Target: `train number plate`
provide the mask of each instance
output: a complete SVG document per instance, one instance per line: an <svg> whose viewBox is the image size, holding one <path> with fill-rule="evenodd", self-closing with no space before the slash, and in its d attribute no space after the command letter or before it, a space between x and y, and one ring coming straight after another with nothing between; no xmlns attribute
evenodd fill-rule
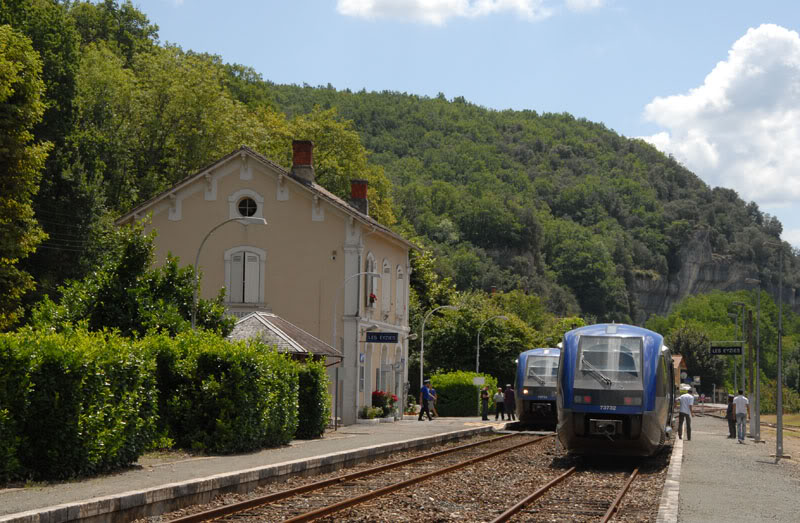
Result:
<svg viewBox="0 0 800 523"><path fill-rule="evenodd" d="M600 408L600 410L609 411L615 411L617 407L614 405L601 405Z"/></svg>

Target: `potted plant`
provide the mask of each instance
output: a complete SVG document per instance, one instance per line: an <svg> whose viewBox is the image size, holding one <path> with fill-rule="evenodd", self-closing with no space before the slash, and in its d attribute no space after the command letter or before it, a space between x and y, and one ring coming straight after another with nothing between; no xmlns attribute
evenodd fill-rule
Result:
<svg viewBox="0 0 800 523"><path fill-rule="evenodd" d="M375 294L371 292L369 295L368 302L369 302L369 306L372 307L374 306L377 300L377 298Z"/></svg>

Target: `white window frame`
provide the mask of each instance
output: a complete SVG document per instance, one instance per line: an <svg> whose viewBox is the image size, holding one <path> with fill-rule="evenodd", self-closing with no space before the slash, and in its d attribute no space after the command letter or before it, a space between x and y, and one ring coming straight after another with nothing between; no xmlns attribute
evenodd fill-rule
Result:
<svg viewBox="0 0 800 523"><path fill-rule="evenodd" d="M392 274L391 265L387 259L383 260L381 275L381 303L382 319L387 320L391 310L391 290Z"/></svg>
<svg viewBox="0 0 800 523"><path fill-rule="evenodd" d="M224 254L225 274L226 300L226 304L235 305L263 305L265 302L265 280L267 251L254 246L244 245L226 250ZM239 253L249 253L256 254L259 259L259 271L258 302L235 302L231 301L232 293L232 257Z"/></svg>
<svg viewBox="0 0 800 523"><path fill-rule="evenodd" d="M399 321L404 318L406 313L406 304L405 297L406 289L404 272L401 266L399 264L396 270L396 287L395 292L396 296L395 303L395 314Z"/></svg>
<svg viewBox="0 0 800 523"><path fill-rule="evenodd" d="M264 218L263 213L265 200L263 196L256 192L250 189L242 189L228 196L229 210L229 218L241 218L242 216L238 209L238 204L243 198L248 197L252 199L256 202L257 206L256 212L251 216L254 218Z"/></svg>

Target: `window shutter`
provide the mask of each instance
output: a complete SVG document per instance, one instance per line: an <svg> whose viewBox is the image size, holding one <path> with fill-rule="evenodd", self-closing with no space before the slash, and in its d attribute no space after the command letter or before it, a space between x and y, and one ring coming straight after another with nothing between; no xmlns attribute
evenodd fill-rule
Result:
<svg viewBox="0 0 800 523"><path fill-rule="evenodd" d="M230 301L233 303L242 303L244 300L243 292L244 284L244 253L236 253L231 258L231 278Z"/></svg>
<svg viewBox="0 0 800 523"><path fill-rule="evenodd" d="M259 287L260 283L259 264L259 259L257 255L252 253L246 253L246 263L244 269L244 303L257 303L259 300Z"/></svg>
<svg viewBox="0 0 800 523"><path fill-rule="evenodd" d="M381 280L382 284L381 301L382 299L382 312L386 315L390 314L391 302L391 268L388 263L384 263L383 267Z"/></svg>

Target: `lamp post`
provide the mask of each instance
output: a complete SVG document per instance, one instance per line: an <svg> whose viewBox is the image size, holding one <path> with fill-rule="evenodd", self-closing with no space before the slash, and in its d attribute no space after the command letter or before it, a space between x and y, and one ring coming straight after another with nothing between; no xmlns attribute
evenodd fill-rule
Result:
<svg viewBox="0 0 800 523"><path fill-rule="evenodd" d="M194 274L193 295L191 325L193 331L195 329L196 321L198 285L198 264L201 251L205 243L212 233L224 225L228 223L236 221L245 226L249 224L260 224L267 225L267 221L263 218L253 217L240 217L236 218L231 218L223 221L211 229L204 237L198 249L194 265Z"/></svg>
<svg viewBox="0 0 800 523"><path fill-rule="evenodd" d="M334 298L333 303L333 317L332 336L332 340L331 344L335 349L337 348L336 333L337 321L336 312L336 308L338 300L339 293L342 292L347 282L356 277L364 275L368 275L372 277L376 277L380 278L381 274L374 272L367 271L365 272L360 272L352 275L348 277L343 281Z"/></svg>
<svg viewBox="0 0 800 523"><path fill-rule="evenodd" d="M745 283L758 285L757 304L756 347L755 370L756 374L755 378L753 407L755 411L751 417L751 436L756 442L760 442L760 309L761 281L758 279L746 278Z"/></svg>
<svg viewBox="0 0 800 523"><path fill-rule="evenodd" d="M421 328L420 345L420 386L422 386L423 382L424 343L424 334L425 324L428 318L435 312L441 309L458 310L459 307L451 305L442 305L431 310L426 314L423 320ZM421 399L420 402L421 405Z"/></svg>
<svg viewBox="0 0 800 523"><path fill-rule="evenodd" d="M783 456L783 424L782 420L783 408L782 377L782 298L783 276L783 244L774 242L765 242L766 244L776 246L780 249L779 266L779 282L778 297L779 305L778 328L778 342L777 346L778 354L776 409L777 418L776 429L776 447L775 462L778 463Z"/></svg>
<svg viewBox="0 0 800 523"><path fill-rule="evenodd" d="M499 319L508 320L508 317L504 315L496 315L489 318L483 322L480 326L478 330L477 338L476 361L476 374L480 373L479 372L479 365L480 343L480 334L483 327L490 321L494 319Z"/></svg>
<svg viewBox="0 0 800 523"><path fill-rule="evenodd" d="M740 307L741 311L741 336L742 346L741 363L742 385L741 390L746 393L746 385L745 362L745 353L744 349L745 331L745 318L744 309L746 305L744 302L732 302L732 304Z"/></svg>

